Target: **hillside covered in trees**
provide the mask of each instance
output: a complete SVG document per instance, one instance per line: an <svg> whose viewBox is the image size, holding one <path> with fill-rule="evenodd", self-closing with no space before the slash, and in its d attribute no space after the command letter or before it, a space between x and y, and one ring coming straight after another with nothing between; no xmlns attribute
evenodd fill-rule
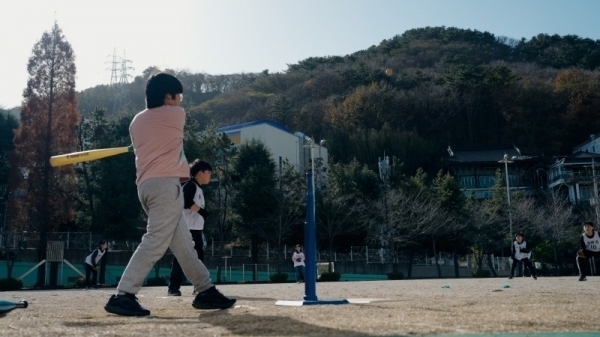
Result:
<svg viewBox="0 0 600 337"><path fill-rule="evenodd" d="M293 244L302 235L305 180L287 162L278 175L263 143L255 142L234 148L226 136L216 134L217 127L268 118L318 139L326 139L330 157L327 181L320 181L315 196L319 246L328 248L330 259L334 249L370 244L384 246L395 256L405 252L411 260L418 250L453 252L456 267L458 254L475 253L480 268L485 255L506 255L510 211L516 230L526 230L532 241L538 243L540 260L559 264L570 259L580 220L592 216L594 209L576 209L548 190L534 198L514 192L514 202L507 208L502 173L497 171L491 199L480 202L467 198L453 177L438 169L448 147L515 143L524 153L542 153L548 156L572 153L572 148L600 130L600 42L574 36L551 36L543 34L520 41L483 32L442 27L428 27L408 31L351 55L308 58L292 65L283 74L270 72L215 75L161 69L176 74L185 85L183 105L188 113L184 135L184 149L188 159L202 158L214 164L213 175L219 182L207 188L206 199L212 214L207 233L223 244L218 247L221 255L226 244L249 247L255 259L259 246L268 243L280 253L284 244ZM40 60L32 54L30 79L19 122L5 111L0 114L0 135L7 136L13 129L15 137L0 137L0 186L5 211L4 226L15 233L39 233L38 250L44 253L46 233L88 231L110 239L139 241L146 220L135 189L135 165L129 154L69 167L50 169L47 160L50 154L127 145L130 141L128 127L134 114L143 109L145 80L158 69L150 67L128 84L102 85L75 93L75 67L59 74L50 71L55 62ZM45 53L46 57L60 57L74 65L71 47L55 23L54 34L45 33L37 48L47 52L55 42L65 46L63 54ZM384 153L392 159L389 181L383 187L377 173L377 161ZM38 67L69 85L56 86L56 81L38 81ZM323 163L317 163L316 179L322 179ZM44 270L37 275L43 281Z"/></svg>
<svg viewBox="0 0 600 337"><path fill-rule="evenodd" d="M328 148L335 161L348 162L353 158L374 168L378 157L384 153L396 156L404 163L408 174L413 174L419 166L431 173L437 170L439 160L448 145L461 146L515 143L526 153L541 153L548 155L567 154L590 134L600 131L600 121L597 117L600 107L600 42L572 35L564 36L540 34L528 40L516 40L478 31L444 27L429 27L410 30L363 50L344 56L312 57L291 65L285 73L270 74L267 69L261 73L223 75L217 76L174 71L185 83L186 109L202 126L212 121L221 126L266 118L276 120L292 130L328 140ZM129 103L116 111L111 110L120 87L100 86L79 93L80 109L85 116L97 106L107 107L108 113L132 113L144 108L143 90L146 77L157 69L149 68L126 87ZM394 72L390 77L385 74L388 68Z"/></svg>

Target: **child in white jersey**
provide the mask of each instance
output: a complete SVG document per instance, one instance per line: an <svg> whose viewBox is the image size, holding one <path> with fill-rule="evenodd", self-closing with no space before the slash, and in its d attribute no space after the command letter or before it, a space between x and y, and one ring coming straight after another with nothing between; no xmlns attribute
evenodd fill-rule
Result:
<svg viewBox="0 0 600 337"><path fill-rule="evenodd" d="M514 273L519 261L522 261L527 268L529 269L531 276L534 280L538 280L535 274L535 270L530 260L531 256L531 248L527 246L527 242L525 241L522 233L516 233L515 240L511 248L513 261L512 265L511 272L509 279L511 279L514 277Z"/></svg>
<svg viewBox="0 0 600 337"><path fill-rule="evenodd" d="M580 242L580 248L577 254L577 265L580 273L579 281L587 281L586 275L591 275L592 263L595 273L593 274L597 274L597 266L600 261L600 234L595 230L593 222L589 221L583 224L584 233L581 235ZM599 257L599 261L595 261L595 257Z"/></svg>
<svg viewBox="0 0 600 337"><path fill-rule="evenodd" d="M211 179L212 166L204 160L196 159L190 166L190 174L192 178L184 184L182 188L184 197L184 207L183 214L193 239L199 260L204 261L204 244L205 246L203 231L208 214L205 208L205 201L203 192L201 186L209 184ZM184 279L184 273L176 257L173 258L167 295L172 296L181 296L180 287Z"/></svg>

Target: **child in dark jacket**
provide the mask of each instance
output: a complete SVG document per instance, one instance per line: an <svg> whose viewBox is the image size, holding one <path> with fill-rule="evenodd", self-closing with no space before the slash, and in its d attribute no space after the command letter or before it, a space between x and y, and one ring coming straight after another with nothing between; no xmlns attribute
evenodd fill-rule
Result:
<svg viewBox="0 0 600 337"><path fill-rule="evenodd" d="M97 271L101 260L106 252L108 248L108 244L106 240L102 240L98 248L94 249L91 254L88 255L85 260L86 274L86 290L90 289L97 286ZM90 275L93 275L93 281L94 282L90 283Z"/></svg>

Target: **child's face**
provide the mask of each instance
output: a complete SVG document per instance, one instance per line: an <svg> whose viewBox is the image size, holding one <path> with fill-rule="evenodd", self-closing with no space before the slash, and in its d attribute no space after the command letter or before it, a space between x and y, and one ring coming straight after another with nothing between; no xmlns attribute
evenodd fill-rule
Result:
<svg viewBox="0 0 600 337"><path fill-rule="evenodd" d="M205 185L209 183L211 179L211 171L207 170L205 171L199 171L194 177L197 182L202 185Z"/></svg>
<svg viewBox="0 0 600 337"><path fill-rule="evenodd" d="M516 240L518 243L522 243L523 239L523 237L519 235L516 236Z"/></svg>
<svg viewBox="0 0 600 337"><path fill-rule="evenodd" d="M584 226L584 230L587 235L590 236L592 235L594 231L594 227L589 225L590 224L585 224Z"/></svg>

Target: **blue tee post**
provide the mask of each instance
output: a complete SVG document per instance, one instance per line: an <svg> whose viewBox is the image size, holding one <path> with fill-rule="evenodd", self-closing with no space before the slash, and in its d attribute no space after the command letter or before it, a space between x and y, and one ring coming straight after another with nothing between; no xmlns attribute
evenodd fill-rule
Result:
<svg viewBox="0 0 600 337"><path fill-rule="evenodd" d="M284 300L276 302L276 305L288 305L292 306L305 305L332 305L347 304L350 302L345 299L338 299L318 300L316 294L317 267L316 262L316 233L315 210L315 195L314 176L315 172L314 165L314 157L312 153L314 145L309 138L309 145L304 147L309 147L311 152L311 163L312 169L306 173L307 184L306 201L306 220L304 228L304 243L305 265L304 281L305 285L305 293L303 301L288 301Z"/></svg>
<svg viewBox="0 0 600 337"><path fill-rule="evenodd" d="M306 203L306 220L304 230L304 237L305 269L305 290L304 301L317 301L316 290L316 232L314 200L312 172L310 171L306 173L307 184Z"/></svg>

